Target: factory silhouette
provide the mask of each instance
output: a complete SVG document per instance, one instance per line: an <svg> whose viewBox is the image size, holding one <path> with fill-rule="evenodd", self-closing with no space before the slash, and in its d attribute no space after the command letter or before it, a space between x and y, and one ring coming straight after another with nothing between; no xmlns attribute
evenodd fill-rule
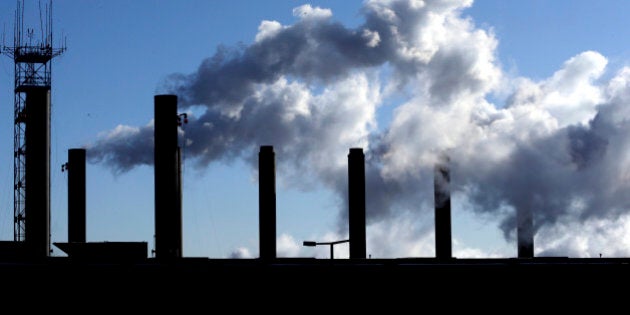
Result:
<svg viewBox="0 0 630 315"><path fill-rule="evenodd" d="M518 235L518 257L495 259L458 259L452 255L450 174L448 156L444 156L436 163L434 172L435 258L370 259L366 254L366 195L365 174L365 157L362 148L348 148L348 240L324 243L305 242L304 246L329 245L333 257L333 244L349 242L349 259L279 258L276 254L276 197L275 154L273 144L261 144L259 154L259 257L255 259L219 259L186 257L182 250L182 159L177 130L186 119L185 114L178 113L178 99L176 95L154 95L155 249L150 256L147 242L86 242L86 149L74 148L68 149L68 162L62 167L68 174L68 241L52 244L64 252L68 257L51 257L50 224L50 132L52 59L65 51L66 47L53 48L51 9L47 10L46 35L40 43L23 42L22 7L18 1L14 46L3 46L3 53L12 57L15 63L14 190L14 240L0 242L0 273L45 271L49 274L82 271L123 271L144 275L176 272L210 278L219 274L246 277L271 274L275 277L302 277L311 281L349 276L404 279L411 275L426 277L456 273L460 276L478 280L488 275L518 271L528 275L550 270L569 276L586 271L616 271L628 272L629 258L596 258L534 257L532 213L520 213Z"/></svg>

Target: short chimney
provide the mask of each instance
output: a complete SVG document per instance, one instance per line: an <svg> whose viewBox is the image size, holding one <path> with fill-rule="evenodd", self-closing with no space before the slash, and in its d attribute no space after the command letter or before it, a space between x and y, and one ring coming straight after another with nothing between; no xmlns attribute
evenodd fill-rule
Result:
<svg viewBox="0 0 630 315"><path fill-rule="evenodd" d="M518 258L534 258L534 243L533 222L533 218L531 209L527 208L517 208L517 231L518 253Z"/></svg>
<svg viewBox="0 0 630 315"><path fill-rule="evenodd" d="M82 243L86 242L86 149L75 148L68 150L68 161L66 166L68 177L68 243Z"/></svg>

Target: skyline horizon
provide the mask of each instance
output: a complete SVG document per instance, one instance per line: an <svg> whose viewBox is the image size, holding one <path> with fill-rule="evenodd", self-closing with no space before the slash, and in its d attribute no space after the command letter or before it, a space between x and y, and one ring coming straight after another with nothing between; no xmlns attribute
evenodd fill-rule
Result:
<svg viewBox="0 0 630 315"><path fill-rule="evenodd" d="M88 149L88 241L146 241L152 245L153 207L151 145L152 120L149 97L171 92L182 99L181 111L189 114L189 123L180 131L184 149L184 254L207 257L253 257L257 256L256 147L273 144L278 160L278 247L281 254L290 257L312 253L319 258L328 255L327 249L304 249L300 240L331 240L345 238L344 156L351 147L365 149L368 196L368 247L376 257L429 256L432 251L431 174L437 151L448 150L453 154L453 251L463 257L516 257L514 209L530 207L534 212L538 256L565 253L570 257L630 257L626 227L630 227L625 188L627 128L623 122L630 87L629 52L612 44L603 52L618 51L609 55L592 48L574 50L550 71L546 59L534 70L522 70L513 50L506 54L501 35L514 31L502 24L494 28L487 20L495 11L505 20L525 4L502 4L489 11L490 3L430 1L418 8L414 1L364 1L358 11L354 2L341 4L324 1L299 6L292 3L256 4L267 17L246 24L237 34L249 34L232 46L217 44L194 45L198 35L186 30L203 31L186 23L205 25L203 20L185 17L195 5L133 3L126 7L145 7L134 14L115 10L124 4L92 1L73 5L61 1L55 23L70 25L83 36L100 27L102 35L91 38L109 43L127 43L109 51L84 40L54 63L53 83L52 214L51 229L54 241L63 240L66 223L65 175L55 174L55 164L61 164L67 149L82 147ZM9 208L0 209L0 237L8 234ZM6 208L13 184L3 183L0 204ZM122 26L86 22L106 21L113 17L122 18ZM68 17L67 8L80 7L85 16ZM156 15L165 17L158 33L153 29ZM1 79L10 77L7 58L1 58L4 69ZM272 17L288 5L293 15ZM2 84L3 102L9 99L7 84ZM12 126L6 116L0 112L2 126ZM118 50L141 57L124 59ZM0 146L7 149L11 138L3 137ZM507 48L523 46L508 38ZM533 19L546 16L544 11L534 11ZM205 5L231 7L226 1ZM569 51L581 41L564 43ZM0 162L8 165L9 155L1 155ZM572 13L578 14L584 4L580 1ZM227 14L221 25L232 25ZM345 257L342 245L335 256ZM612 7L623 2L606 2ZM83 34L76 25L85 25Z"/></svg>

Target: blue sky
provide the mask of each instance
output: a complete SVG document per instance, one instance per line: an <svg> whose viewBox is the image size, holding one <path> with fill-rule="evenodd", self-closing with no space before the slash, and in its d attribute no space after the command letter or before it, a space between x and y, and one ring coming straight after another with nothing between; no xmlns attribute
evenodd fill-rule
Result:
<svg viewBox="0 0 630 315"><path fill-rule="evenodd" d="M304 4L331 9L334 19L352 30L364 22L362 11L363 1L252 1L240 0L191 1L109 0L63 1L54 2L55 37L67 36L68 51L53 62L52 175L51 227L53 241L64 241L66 237L66 175L60 171L60 165L66 161L68 148L87 146L118 125L145 126L153 117L153 96L170 73L194 73L203 60L214 55L218 45L232 46L253 44L262 20L274 20L288 26L298 22L291 10ZM552 1L534 0L530 1L477 1L469 8L462 10L461 17L470 17L477 29L492 33L498 42L496 65L505 73L506 80L522 77L537 82L553 76L568 59L585 51L594 50L607 58L609 70L598 79L604 82L630 61L630 50L627 43L630 33L626 15L630 6L627 1ZM185 256L226 257L238 248L246 248L253 257L257 252L257 187L255 171L241 158L228 159L224 158L199 168L187 160L184 166L184 252ZM88 216L87 241L147 241L153 246L153 169L148 166L140 166L119 174L103 164L89 164L87 172ZM278 190L278 233L289 248L307 239L332 237L337 233L339 201L330 188L315 180L310 186L283 185ZM10 240L12 236L12 201L13 65L6 55L0 58L0 136L0 181L0 239ZM454 234L460 245L471 251L508 256L516 254L514 245L505 241L495 218L455 209ZM11 39L15 1L1 1L0 6L0 21L6 30L8 45ZM376 117L380 129L391 124L394 105L379 108ZM488 97L498 107L503 107L510 92L493 91ZM408 253L430 256L430 249L419 245ZM27 0L26 15L36 17L36 3ZM314 255L310 248L298 254ZM396 103L399 98L391 97L387 102Z"/></svg>

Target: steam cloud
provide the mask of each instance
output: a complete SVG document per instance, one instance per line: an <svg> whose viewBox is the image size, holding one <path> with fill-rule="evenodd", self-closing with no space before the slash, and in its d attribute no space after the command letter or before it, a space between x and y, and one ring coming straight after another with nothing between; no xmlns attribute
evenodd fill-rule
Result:
<svg viewBox="0 0 630 315"><path fill-rule="evenodd" d="M497 217L507 240L514 239L517 209L532 210L535 230L551 236L553 231L600 222L613 225L630 210L630 109L630 68L623 68L605 80L607 58L594 51L585 51L567 60L551 77L540 81L506 76L496 59L497 40L492 32L478 28L462 11L473 4L471 0L369 0L364 6L365 23L353 30L334 21L330 10L304 5L294 9L295 25L283 25L275 21L263 21L251 46L230 49L221 46L213 56L203 61L195 73L171 75L164 84L165 92L179 95L182 108L204 108L202 115L191 118L181 136L188 155L194 157L198 167L223 159L243 158L255 164L258 145L274 144L281 178L293 185L302 185L305 178L312 177L334 191L345 201L347 154L349 147L362 147L366 149L367 211L371 225L414 212L432 210L432 170L437 157L446 152L451 158L452 191L466 196L472 210ZM118 126L88 147L91 162L103 162L122 172L141 164L152 164L152 124L142 127ZM564 243L556 249L544 244L544 252L564 251L573 255L590 255ZM488 95L508 89L510 96L504 104L492 104ZM377 113L393 110L392 120L379 127ZM346 214L345 203L340 203L341 218Z"/></svg>

